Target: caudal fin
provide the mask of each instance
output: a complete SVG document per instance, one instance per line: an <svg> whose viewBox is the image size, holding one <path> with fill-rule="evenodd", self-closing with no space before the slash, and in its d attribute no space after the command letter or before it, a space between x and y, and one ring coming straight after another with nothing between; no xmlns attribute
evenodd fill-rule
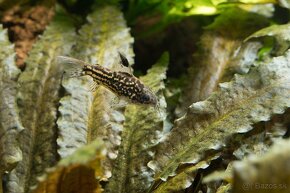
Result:
<svg viewBox="0 0 290 193"><path fill-rule="evenodd" d="M74 58L63 56L57 56L57 57L56 61L58 66L60 66L63 70L66 76L71 77L77 77L82 76L84 75L83 70L86 65L90 65L80 60Z"/></svg>

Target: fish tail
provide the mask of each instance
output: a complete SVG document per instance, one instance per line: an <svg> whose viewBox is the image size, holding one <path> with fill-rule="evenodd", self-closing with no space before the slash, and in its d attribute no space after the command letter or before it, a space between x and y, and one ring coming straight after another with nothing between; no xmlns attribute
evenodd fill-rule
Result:
<svg viewBox="0 0 290 193"><path fill-rule="evenodd" d="M61 67L65 75L66 76L71 78L74 77L79 77L85 75L84 73L84 69L87 64L86 63L76 59L70 57L62 56L58 56L56 60L57 64L57 65Z"/></svg>

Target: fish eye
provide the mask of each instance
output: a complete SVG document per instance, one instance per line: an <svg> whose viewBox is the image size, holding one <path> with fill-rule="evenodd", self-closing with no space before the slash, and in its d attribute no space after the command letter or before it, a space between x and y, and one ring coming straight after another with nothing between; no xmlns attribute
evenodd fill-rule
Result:
<svg viewBox="0 0 290 193"><path fill-rule="evenodd" d="M141 96L141 100L144 101L149 101L150 100L150 96L147 94L145 94Z"/></svg>

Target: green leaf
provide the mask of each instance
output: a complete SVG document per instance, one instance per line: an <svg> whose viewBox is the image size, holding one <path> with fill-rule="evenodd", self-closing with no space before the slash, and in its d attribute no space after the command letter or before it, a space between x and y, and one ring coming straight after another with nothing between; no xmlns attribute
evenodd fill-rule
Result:
<svg viewBox="0 0 290 193"><path fill-rule="evenodd" d="M55 164L57 159L56 130L56 121L61 75L61 68L54 63L55 56L68 53L74 41L75 35L73 24L69 17L61 14L57 13L52 22L41 37L36 43L30 52L26 62L26 69L20 76L18 80L19 87L17 97L17 102L21 121L25 129L21 134L19 139L23 155L23 159L11 173L7 185L7 192L12 193L18 193L27 192L30 186L35 185L37 176L41 175L45 168L49 167Z"/></svg>
<svg viewBox="0 0 290 193"><path fill-rule="evenodd" d="M220 156L219 155L217 156L211 157L208 160L202 161L193 166L190 166L185 168L179 173L175 176L171 178L170 178L165 182L164 182L160 180L154 183L150 191L154 190L154 193L168 193L179 192L186 189L187 188L191 185L196 177L197 174L199 169L205 169L209 167L211 161L214 160Z"/></svg>
<svg viewBox="0 0 290 193"><path fill-rule="evenodd" d="M147 75L140 78L142 82L150 87L158 96L160 105L160 109L158 110L153 107L143 106L139 106L135 104L131 104L126 107L125 116L124 129L122 133L122 142L119 149L119 153L113 168L113 175L109 182L107 189L107 192L131 193L143 192L148 188L153 180L153 174L151 169L147 167L147 163L151 160L154 155L154 151L151 150L158 142L158 140L162 137L163 133L166 128L166 104L165 99L162 93L165 87L163 81L166 77L166 72L169 59L168 54L164 54L158 62L148 71Z"/></svg>
<svg viewBox="0 0 290 193"><path fill-rule="evenodd" d="M250 132L245 135L240 134L235 136L228 145L227 149L234 150L232 154L235 156L234 160L239 159L237 160L241 160L248 156L254 156L252 155L262 156L268 151L270 146L276 141L281 139L286 134L288 129L287 127L289 120L290 112L288 108L285 113L281 115L276 115L272 117L270 121L265 122L261 122L254 125L254 129ZM225 191L225 190L229 191L232 185L233 181L232 167L234 162L233 163L232 158L225 171L214 171L203 178L203 183L207 185L223 181L223 183L231 183L226 185L227 186L222 185L219 189Z"/></svg>
<svg viewBox="0 0 290 193"><path fill-rule="evenodd" d="M269 148L273 143L275 141L282 138L286 133L288 129L286 121L289 119L289 112L286 111L283 116L274 116L272 120L265 123L260 123L255 125L255 131L258 132L251 135L252 136L237 137L236 141L235 146L239 146L233 153L233 154L236 158L240 160L247 156L252 154L257 155L262 155L267 152ZM281 118L281 117L285 117L286 118ZM284 115L288 115L288 117L286 116ZM230 145L233 146L235 145Z"/></svg>
<svg viewBox="0 0 290 193"><path fill-rule="evenodd" d="M277 1L275 0L211 0L213 3L214 4L216 5L224 3L237 3L252 4L261 4L270 3L274 3Z"/></svg>
<svg viewBox="0 0 290 193"><path fill-rule="evenodd" d="M59 147L58 152L62 158L70 154L79 147L92 141L98 137L102 139L106 144L107 149L109 153L106 161L107 177L111 176L111 163L117 156L117 150L120 143L120 133L123 128L122 124L125 118L123 114L123 109L119 107L115 104L116 95L111 92L107 89L103 87L99 87L96 92L89 91L89 77L73 78L64 79L62 83L66 93L64 97L60 100L61 105L59 109L60 115L57 122L59 129L59 136L57 140ZM92 64L97 64L113 70L120 70L118 51L124 54L128 59L131 64L133 62L133 52L131 46L133 39L130 35L121 11L114 7L109 6L97 9L87 17L87 23L80 29L79 34L76 40L76 44L70 56L77 58Z"/></svg>
<svg viewBox="0 0 290 193"><path fill-rule="evenodd" d="M231 80L234 74L238 73L242 74L247 73L252 64L257 58L257 53L262 44L258 42L251 42L243 43L243 39L250 35L252 33L265 26L268 24L264 17L256 15L257 14L247 12L237 8L233 8L226 11L216 18L213 23L206 27L206 30L201 37L199 45L199 50L195 56L193 61L189 69L189 80L183 92L181 101L183 101L181 109L177 109L181 115L187 107L194 102L206 99L211 93L217 89L219 83ZM229 30L227 26L231 26L234 30Z"/></svg>
<svg viewBox="0 0 290 193"><path fill-rule="evenodd" d="M250 39L263 37L265 36L269 36L275 38L277 46L275 53L278 55L283 55L287 50L290 46L290 24L287 24L283 25L273 25L260 30L251 35L247 38L246 37L245 41L251 40Z"/></svg>
<svg viewBox="0 0 290 193"><path fill-rule="evenodd" d="M96 140L90 144L80 148L71 155L63 159L55 166L46 171L44 175L39 178L40 182L35 190L33 190L33 193L69 193L78 191L84 193L96 193L103 192L100 184L99 179L103 178L104 172L102 166L104 157L106 153L103 142Z"/></svg>
<svg viewBox="0 0 290 193"><path fill-rule="evenodd" d="M232 189L231 184L226 184L228 185L223 185L218 188L217 193L231 193L232 191L231 192Z"/></svg>
<svg viewBox="0 0 290 193"><path fill-rule="evenodd" d="M290 170L289 166L290 158L290 140L282 140L278 142L270 149L268 153L262 156L252 156L242 161L236 162L234 163L233 168L234 178L233 189L232 189L234 193L248 192L257 193L288 192L290 184L290 175L289 177Z"/></svg>
<svg viewBox="0 0 290 193"><path fill-rule="evenodd" d="M0 59L1 57L0 66L0 123L1 121L0 128L0 176L6 171L11 171L22 158L21 149L20 151L18 140L19 134L23 129L23 128L18 115L18 111L16 103L16 94L17 84L16 82L20 72L15 63L15 57L14 46L9 42L8 37L7 31L0 26Z"/></svg>
<svg viewBox="0 0 290 193"><path fill-rule="evenodd" d="M126 14L129 22L134 24L140 21L146 23L146 19L149 23L153 24L149 29L138 36L145 36L149 34L153 33L163 28L172 23L177 22L186 17L197 15L215 15L221 13L228 10L228 8L238 7L246 9L253 6L257 4L265 4L276 3L276 0L180 0L176 1L170 0L135 0L129 2L129 8ZM253 12L259 12L254 9ZM262 9L260 12L262 12L266 10ZM238 31L236 30L229 30L232 31ZM234 14L238 16L240 14Z"/></svg>
<svg viewBox="0 0 290 193"><path fill-rule="evenodd" d="M257 67L253 68L247 75L236 75L231 82L220 84L220 89L206 100L192 104L189 108L187 114L178 120L170 133L165 139L157 148L157 154L155 160L149 163L150 167L156 172L156 179L161 179L165 181L170 176L175 176L177 168L181 168L184 164L195 164L211 155L215 152L221 151L222 147L226 145L227 141L232 138L234 134L247 132L252 129L252 124L262 121L266 121L274 114L280 114L284 112L284 109L290 105L290 77L288 76L290 72L290 50L284 56L276 57L268 60L268 61L255 64Z"/></svg>

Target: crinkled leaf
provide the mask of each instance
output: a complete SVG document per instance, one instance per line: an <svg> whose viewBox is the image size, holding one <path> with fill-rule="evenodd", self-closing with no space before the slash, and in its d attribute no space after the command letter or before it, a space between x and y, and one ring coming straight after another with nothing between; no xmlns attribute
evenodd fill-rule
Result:
<svg viewBox="0 0 290 193"><path fill-rule="evenodd" d="M150 193L153 189L155 193L170 193L179 192L186 189L187 188L191 185L196 177L197 174L199 169L205 169L209 166L210 162L211 161L218 157L219 156L213 156L215 157L210 157L208 160L202 161L193 166L190 166L184 169L174 177L168 179L166 182L158 181L153 184Z"/></svg>
<svg viewBox="0 0 290 193"><path fill-rule="evenodd" d="M276 57L260 63L246 75L236 75L231 82L220 84L220 90L212 95L205 101L195 103L190 106L186 115L178 120L175 126L170 133L158 147L157 155L154 161L149 162L150 167L155 170L157 179L165 180L170 176L176 175L176 169L185 164L194 164L207 157L208 153L212 153L221 149L234 134L247 132L252 129L252 124L257 122L269 120L272 114L282 114L285 108L290 106L290 99L290 50L284 56Z"/></svg>
<svg viewBox="0 0 290 193"><path fill-rule="evenodd" d="M277 42L278 47L276 51L277 55L282 55L290 46L290 24L287 24L283 25L273 25L269 27L267 27L256 32L244 40L247 41L251 39L256 38L267 36L274 37Z"/></svg>
<svg viewBox="0 0 290 193"><path fill-rule="evenodd" d="M267 152L269 148L273 143L275 140L280 139L285 135L288 129L287 124L285 119L289 118L289 111L288 113L284 113L284 115L279 116L274 116L272 120L265 123L263 123L255 125L255 130L260 133L254 134L250 136L240 137L235 140L236 141L235 146L240 146L233 153L233 154L236 158L241 160L242 159L248 155L254 154L257 155L262 155ZM288 117L286 116L285 115L288 115Z"/></svg>
<svg viewBox="0 0 290 193"><path fill-rule="evenodd" d="M215 22L207 27L207 31L202 35L198 54L195 55L194 61L189 70L189 77L188 86L186 87L182 96L182 108L177 110L177 113L181 114L188 106L194 102L206 99L212 92L216 90L218 85L220 82L229 81L235 73L246 73L257 57L258 49L262 46L257 42L250 42L243 45L243 39L255 31L267 25L267 21L261 16L238 9L230 9L216 18ZM228 26L231 26L234 30L228 30Z"/></svg>
<svg viewBox="0 0 290 193"><path fill-rule="evenodd" d="M85 77L81 78L74 78L64 79L63 83L66 93L64 97L60 100L61 105L59 109L60 116L57 122L59 129L59 137L57 141L59 148L58 152L62 158L70 154L77 148L93 140L97 137L101 138L105 141L108 151L107 170L107 177L110 177L111 160L115 159L117 155L117 146L120 145L120 133L123 127L124 116L121 109L116 107L115 102L116 96L104 87L99 87L96 92L89 91L89 84L90 78ZM92 64L98 64L113 70L120 70L118 51L124 54L128 59L131 64L133 55L131 47L133 40L129 32L122 14L117 8L108 6L97 9L87 17L87 23L80 29L76 44L70 56L80 59Z"/></svg>
<svg viewBox="0 0 290 193"><path fill-rule="evenodd" d="M17 139L20 132L23 128L18 115L18 111L15 98L16 92L17 83L16 82L19 75L20 71L15 64L15 57L14 46L9 42L8 37L7 31L0 26L0 59L1 57L0 66L0 123L1 121L0 128L0 176L6 171L13 169L16 165L22 158L22 156Z"/></svg>
<svg viewBox="0 0 290 193"><path fill-rule="evenodd" d="M290 160L290 141L288 140L283 141L281 140L270 149L268 153L262 156L252 156L242 161L234 163L233 169L234 175L233 192L236 193L244 192L261 193L273 193L271 192L280 193L285 193L289 192L290 182L290 166L289 168Z"/></svg>
<svg viewBox="0 0 290 193"><path fill-rule="evenodd" d="M96 140L90 144L82 147L77 150L71 155L63 159L54 167L47 170L46 174L39 178L40 182L37 187L32 193L69 193L73 192L84 193L98 193L103 192L100 184L99 183L99 179L103 177L104 173L102 166L106 151L105 151L103 142Z"/></svg>
<svg viewBox="0 0 290 193"><path fill-rule="evenodd" d="M113 175L108 184L107 192L132 193L144 192L150 185L153 180L153 172L147 167L147 163L151 160L154 155L152 149L161 137L166 126L165 122L166 116L166 103L162 92L165 87L163 81L166 77L166 72L169 59L168 54L164 54L157 64L156 64L148 71L147 75L140 78L144 84L148 85L157 95L159 99L160 109L155 109L154 107L131 104L126 107L125 116L124 129L122 133L122 141L113 171Z"/></svg>
<svg viewBox="0 0 290 193"><path fill-rule="evenodd" d="M55 56L66 53L70 50L75 34L73 24L69 17L61 14L57 13L53 21L47 28L42 37L37 42L32 49L26 62L26 69L20 76L18 80L19 88L17 96L17 100L21 122L25 128L20 136L20 143L23 154L23 159L9 176L9 182L7 183L8 193L16 193L27 192L30 186L36 184L36 177L42 173L44 169L53 165L56 161L57 152L56 139L56 119L60 85L61 75L60 67L54 62Z"/></svg>
<svg viewBox="0 0 290 193"><path fill-rule="evenodd" d="M272 143L284 137L287 131L287 126L289 123L289 118L290 114L289 108L284 114L280 115L276 115L272 117L270 121L264 122L259 123L254 125L254 129L250 132L245 135L236 135L236 136L232 143L228 144L229 148L227 149L234 149L233 154L236 158L240 160L244 159L247 155L256 155L260 156L265 154L268 150ZM233 162L230 162L227 167L226 171L214 171L203 178L203 183L208 185L210 183L216 183L221 181L221 180L225 183L231 183L225 186L223 185L218 189L223 189L226 187L231 187L233 180L232 168Z"/></svg>

